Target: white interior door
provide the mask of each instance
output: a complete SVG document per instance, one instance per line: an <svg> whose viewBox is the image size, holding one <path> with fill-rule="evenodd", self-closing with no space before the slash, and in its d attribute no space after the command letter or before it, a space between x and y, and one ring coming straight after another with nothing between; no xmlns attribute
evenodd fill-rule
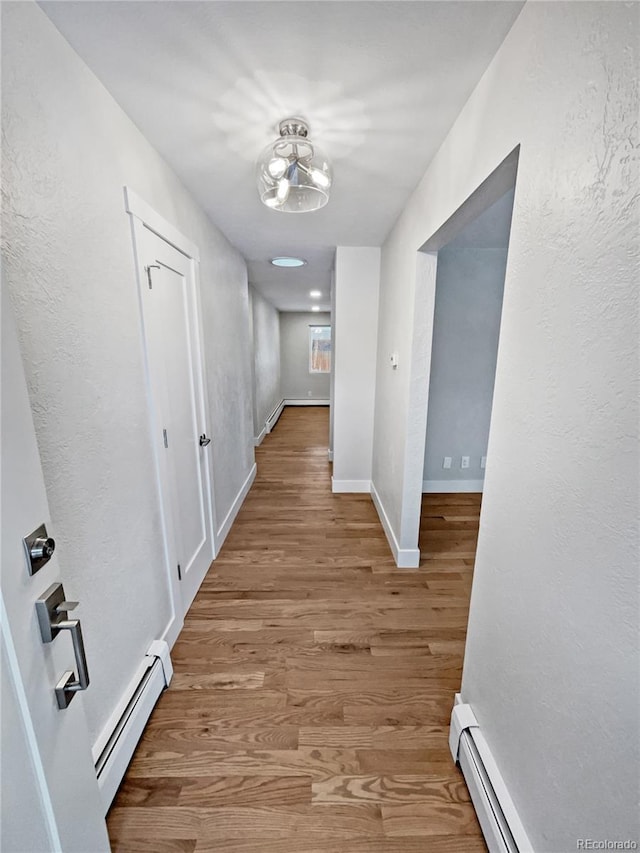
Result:
<svg viewBox="0 0 640 853"><path fill-rule="evenodd" d="M140 226L136 232L138 259L145 271L141 284L141 298L148 369L152 400L154 440L159 461L161 489L164 493L165 521L170 562L179 580L183 614L188 609L214 557L210 455L210 442L205 405L195 262L144 226Z"/></svg>
<svg viewBox="0 0 640 853"><path fill-rule="evenodd" d="M2 534L1 557L2 591L2 779L3 783L1 848L4 853L64 851L68 853L98 853L110 850L83 707L82 693L76 693L68 707L60 711L54 690L64 671L78 672L68 632L62 630L52 642L43 644L34 604L50 585L63 579L56 555L34 575L29 574L23 539L45 522L48 534L63 536L65 532L52 529L22 362L11 308L4 287L2 295L2 413L1 454L2 476ZM64 591L73 598L73 588ZM86 632L91 630L91 625L82 625Z"/></svg>

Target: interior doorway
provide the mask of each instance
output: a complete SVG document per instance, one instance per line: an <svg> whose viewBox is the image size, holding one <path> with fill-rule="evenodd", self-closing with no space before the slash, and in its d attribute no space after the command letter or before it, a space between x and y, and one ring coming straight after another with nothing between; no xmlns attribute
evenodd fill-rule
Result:
<svg viewBox="0 0 640 853"><path fill-rule="evenodd" d="M436 288L439 252L454 241L463 230L508 193L513 193L512 210L517 210L516 180L519 155L518 145L464 202L425 242L417 252L414 315L413 344L411 361L408 418L411 428L408 432L405 447L405 475L403 484L400 525L400 544L402 559L398 558L398 565L409 568L419 566L421 555L419 541L422 507L431 366L432 344L436 302ZM495 377L499 377L500 353L498 348ZM505 279L505 291L508 297L508 270Z"/></svg>
<svg viewBox="0 0 640 853"><path fill-rule="evenodd" d="M450 241L438 250L428 397L419 546L422 554L431 558L474 559L485 471L499 338L508 246L514 197L513 187L469 223ZM442 554L439 543L442 536L448 544L455 543L453 553Z"/></svg>

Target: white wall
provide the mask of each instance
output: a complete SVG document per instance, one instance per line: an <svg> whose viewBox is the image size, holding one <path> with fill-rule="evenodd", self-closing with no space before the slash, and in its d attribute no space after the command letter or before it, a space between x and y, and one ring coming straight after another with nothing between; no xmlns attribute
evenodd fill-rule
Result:
<svg viewBox="0 0 640 853"><path fill-rule="evenodd" d="M309 327L313 325L331 325L331 314L322 312L280 312L281 365L281 391L283 399L292 400L319 400L326 402L330 397L330 374L310 374L309 369Z"/></svg>
<svg viewBox="0 0 640 853"><path fill-rule="evenodd" d="M126 183L201 248L200 276L218 524L224 518L253 464L253 447L247 281L244 261L206 217L172 172L36 5L18 2L2 6L3 239L4 275L15 309L56 540L66 571L64 581L69 598L79 598L92 685L83 698L93 738L100 732L152 640L163 633L170 615L146 403L139 316L129 219L124 210L123 187Z"/></svg>
<svg viewBox="0 0 640 853"><path fill-rule="evenodd" d="M278 310L252 287L250 287L250 317L253 347L253 397L254 437L258 438L265 427L266 419L282 399L280 388L280 316Z"/></svg>
<svg viewBox="0 0 640 853"><path fill-rule="evenodd" d="M430 297L416 288L416 252L515 147L521 145L507 269L481 525L462 692L473 707L537 852L575 850L577 838L638 839L638 398L638 162L632 152L638 141L637 40L640 7L635 3L527 3L502 46L444 142L383 247L373 479L393 530L415 545L418 531L403 518L404 490L424 442L424 404L411 378L428 368L429 344L414 307ZM388 372L385 355L396 346L405 364L416 347L412 370Z"/></svg>
<svg viewBox="0 0 640 853"><path fill-rule="evenodd" d="M444 482L453 489L462 482L472 482L474 491L485 477L480 460L486 453L493 395L507 249L470 248L452 249L445 248L438 253L432 351L428 401L426 440L423 479L432 490L439 490ZM462 455L471 457L469 468L461 469ZM444 456L452 457L452 468L443 469Z"/></svg>
<svg viewBox="0 0 640 853"><path fill-rule="evenodd" d="M333 476L332 483L334 491L369 492L371 483L376 365L380 260L380 250L376 248L356 248L338 247L336 251L334 336L336 345L334 391Z"/></svg>

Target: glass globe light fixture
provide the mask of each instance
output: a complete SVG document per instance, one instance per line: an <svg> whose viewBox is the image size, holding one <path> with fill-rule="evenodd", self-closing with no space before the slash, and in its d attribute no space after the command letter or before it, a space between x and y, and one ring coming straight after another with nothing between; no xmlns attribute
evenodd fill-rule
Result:
<svg viewBox="0 0 640 853"><path fill-rule="evenodd" d="M261 201L271 209L289 213L301 213L320 209L328 202L332 179L331 166L324 152L308 139L308 125L300 118L289 118L279 123L280 137L264 149L257 162L257 183Z"/></svg>

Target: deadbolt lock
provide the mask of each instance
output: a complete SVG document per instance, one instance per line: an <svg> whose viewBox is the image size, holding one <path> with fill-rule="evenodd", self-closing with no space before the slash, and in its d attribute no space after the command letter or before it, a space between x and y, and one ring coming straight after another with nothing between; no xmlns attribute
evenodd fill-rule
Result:
<svg viewBox="0 0 640 853"><path fill-rule="evenodd" d="M48 536L45 525L43 524L39 527L23 540L28 561L29 574L33 575L43 567L51 558L55 549L55 542L53 538Z"/></svg>

